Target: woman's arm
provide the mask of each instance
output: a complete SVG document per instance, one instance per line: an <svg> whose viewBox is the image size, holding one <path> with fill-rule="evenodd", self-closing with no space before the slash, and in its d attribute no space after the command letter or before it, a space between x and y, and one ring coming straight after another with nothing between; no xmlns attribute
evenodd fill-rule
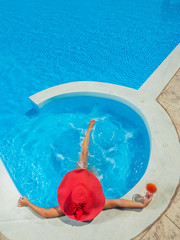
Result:
<svg viewBox="0 0 180 240"><path fill-rule="evenodd" d="M146 197L145 196L144 201L143 203L139 202L132 201L123 199L106 199L104 209L119 208L117 207L126 208L144 208L151 202L153 195L152 195L148 197Z"/></svg>
<svg viewBox="0 0 180 240"><path fill-rule="evenodd" d="M18 202L18 206L21 207L28 206L30 208L36 213L45 218L51 218L58 217L64 215L64 214L60 207L59 206L47 209L45 208L39 207L33 204L24 196L23 198L20 197Z"/></svg>

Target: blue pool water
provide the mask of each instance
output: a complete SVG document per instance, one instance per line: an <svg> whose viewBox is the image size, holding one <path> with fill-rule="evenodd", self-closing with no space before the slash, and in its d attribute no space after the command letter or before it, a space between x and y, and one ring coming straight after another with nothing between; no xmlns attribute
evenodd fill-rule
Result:
<svg viewBox="0 0 180 240"><path fill-rule="evenodd" d="M167 56L178 45L180 38L180 5L179 0L99 0L95 1L91 0L56 0L52 1L46 0L39 0L33 1L23 0L0 0L0 68L3 75L3 86L9 80L13 84L26 86L28 90L29 95L44 89L58 84L76 81L96 81L114 83L138 89Z"/></svg>
<svg viewBox="0 0 180 240"><path fill-rule="evenodd" d="M26 190L20 187L21 193L29 192L31 197L34 181L40 184L38 177L42 174L38 167L34 165L36 159L42 157L38 149L39 145L43 144L43 138L34 147L32 151L31 146L36 136L30 135L36 132L35 122L39 122L39 129L43 128L41 121L44 112L32 117L25 114L32 108L28 97L33 94L49 87L64 83L76 81L97 81L117 84L138 89L158 66L176 46L179 42L180 36L180 5L178 0L155 0L139 1L129 0L125 1L107 0L88 1L77 0L55 1L39 0L34 1L0 0L0 127L0 155L13 178L24 181L25 175L19 173L22 163L27 161L27 153L32 152L30 160L32 170L32 180L26 184ZM47 206L50 200L46 202Z"/></svg>
<svg viewBox="0 0 180 240"><path fill-rule="evenodd" d="M38 113L30 111L16 121L16 125L7 133L2 145L4 153L2 157L8 170L17 187L22 194L27 196L33 202L41 206L48 207L58 205L57 200L57 188L64 175L71 170L75 169L80 155L82 143L90 120L95 119L96 121L90 137L88 169L93 170L101 182L103 189L106 198L119 198L128 192L141 178L145 172L149 160L150 148L149 137L144 123L138 114L130 108L123 104L112 100L90 97L72 97L57 101L46 106Z"/></svg>

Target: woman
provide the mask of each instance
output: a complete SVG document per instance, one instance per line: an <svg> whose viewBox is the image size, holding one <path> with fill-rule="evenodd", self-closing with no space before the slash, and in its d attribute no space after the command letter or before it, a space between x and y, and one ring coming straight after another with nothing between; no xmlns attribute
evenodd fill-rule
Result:
<svg viewBox="0 0 180 240"><path fill-rule="evenodd" d="M95 175L87 170L88 152L89 142L89 138L91 130L96 120L91 120L88 127L83 143L81 156L77 165L76 170L71 171L66 174L59 186L58 191L58 198L59 206L53 207L48 209L39 207L30 202L25 196L19 198L18 205L20 207L28 206L30 208L35 212L41 216L47 218L51 218L58 217L66 214L69 218L82 221L87 221L92 219L96 217L103 209L120 208L144 208L149 204L152 199L152 195L148 195L144 197L143 203L122 199L105 199L100 182Z"/></svg>

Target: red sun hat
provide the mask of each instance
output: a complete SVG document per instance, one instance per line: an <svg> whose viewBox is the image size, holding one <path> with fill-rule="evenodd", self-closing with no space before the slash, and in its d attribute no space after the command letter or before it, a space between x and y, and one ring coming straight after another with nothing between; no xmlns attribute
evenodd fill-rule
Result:
<svg viewBox="0 0 180 240"><path fill-rule="evenodd" d="M83 169L76 169L67 173L61 182L58 188L57 199L58 197L58 202L61 208L65 215L66 215L70 218L75 220L86 221L90 220L94 218L101 212L104 207L105 201L105 197L103 193L101 184L97 178L97 177L87 170Z"/></svg>

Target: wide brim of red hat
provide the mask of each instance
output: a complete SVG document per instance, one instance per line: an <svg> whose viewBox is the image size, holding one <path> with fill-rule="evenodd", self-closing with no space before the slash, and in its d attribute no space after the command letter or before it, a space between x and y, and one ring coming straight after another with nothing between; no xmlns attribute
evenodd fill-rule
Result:
<svg viewBox="0 0 180 240"><path fill-rule="evenodd" d="M97 178L97 177L87 170L83 169L78 169L71 171L65 175L58 188L57 199L58 197L58 202L61 208L65 215L66 215L70 218L76 220L75 215L71 214L70 207L72 203L71 196L72 191L74 187L75 187L79 184L84 184L88 190L89 194L89 199L84 208L83 214L79 220L82 221L86 221L90 220L94 218L101 212L104 207L105 201L105 196L104 196L101 184Z"/></svg>

